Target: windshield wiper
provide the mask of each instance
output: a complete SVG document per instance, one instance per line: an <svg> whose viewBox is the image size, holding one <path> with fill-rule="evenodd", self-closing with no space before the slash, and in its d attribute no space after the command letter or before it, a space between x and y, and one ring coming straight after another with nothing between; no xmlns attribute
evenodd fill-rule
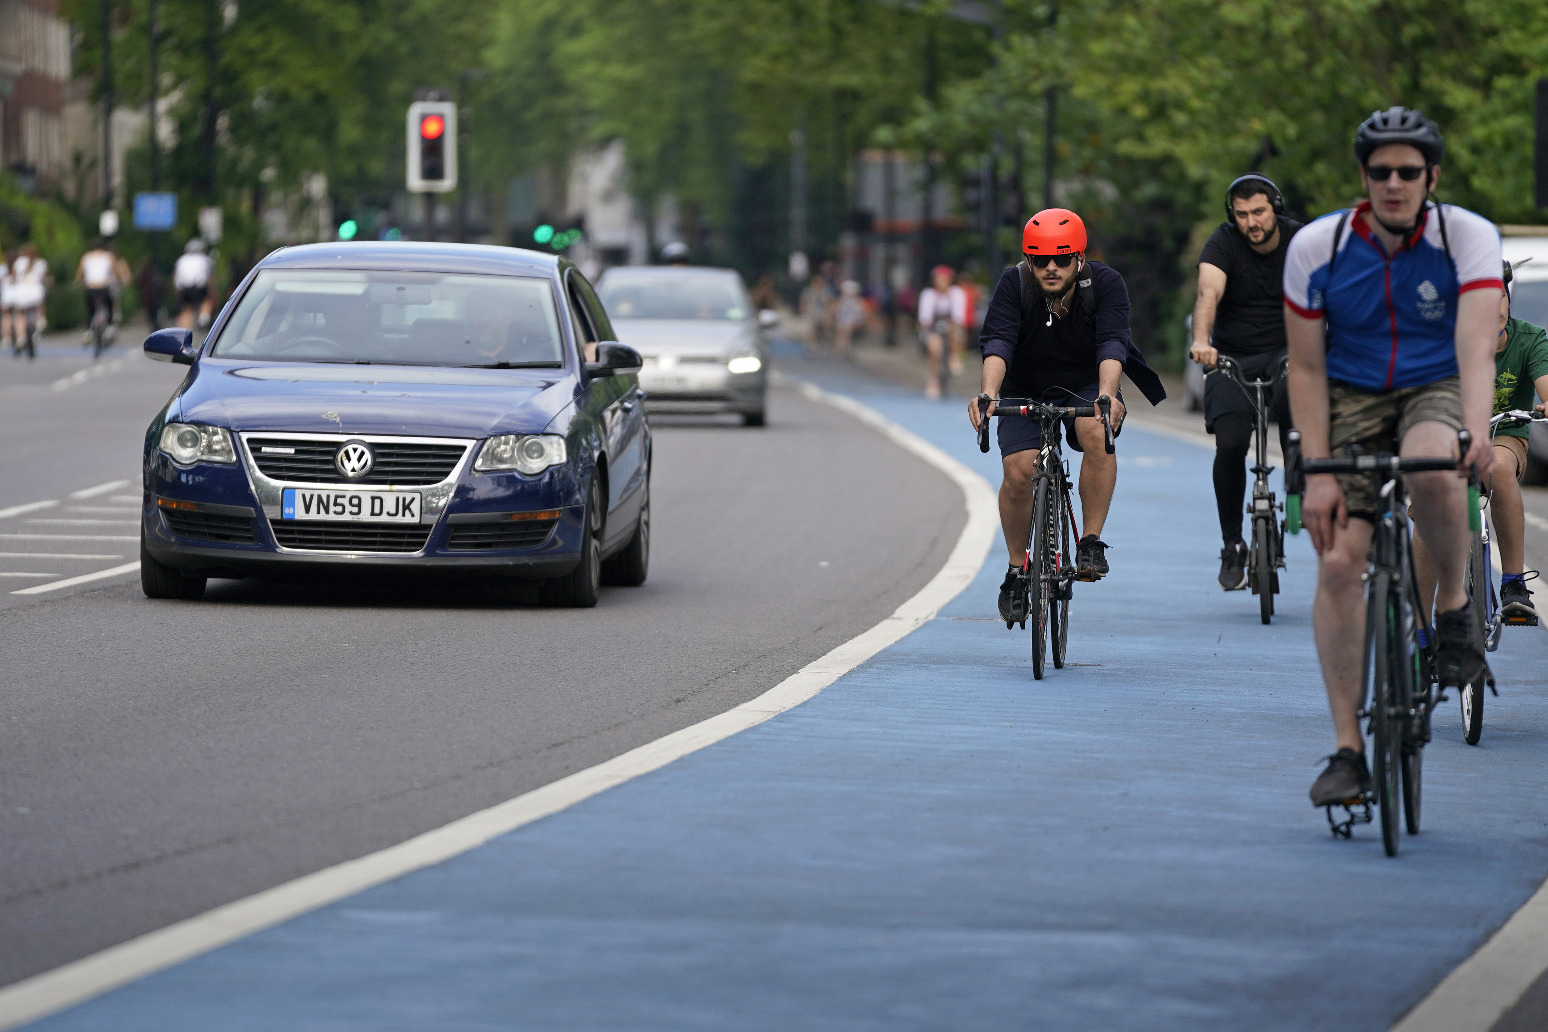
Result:
<svg viewBox="0 0 1548 1032"><path fill-rule="evenodd" d="M562 363L554 361L534 362L516 362L502 361L488 364L478 364L462 366L462 368L493 369L553 368L562 368Z"/></svg>

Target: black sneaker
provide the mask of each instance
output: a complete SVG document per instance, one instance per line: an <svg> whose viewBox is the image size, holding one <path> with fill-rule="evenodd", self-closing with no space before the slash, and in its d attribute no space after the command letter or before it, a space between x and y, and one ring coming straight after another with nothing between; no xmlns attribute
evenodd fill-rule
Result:
<svg viewBox="0 0 1548 1032"><path fill-rule="evenodd" d="M1109 573L1109 565L1105 557L1105 549L1109 546L1092 533L1078 541L1076 552L1076 578L1083 581L1097 581Z"/></svg>
<svg viewBox="0 0 1548 1032"><path fill-rule="evenodd" d="M1248 582L1246 566L1248 558L1247 546L1239 541L1221 548L1221 566L1218 578L1219 585L1226 591L1243 590Z"/></svg>
<svg viewBox="0 0 1548 1032"><path fill-rule="evenodd" d="M1024 624L1028 613L1028 597L1025 583L1019 570L1011 569L1007 573L999 591L998 604L1000 618L1005 621L1008 629L1018 623Z"/></svg>
<svg viewBox="0 0 1548 1032"><path fill-rule="evenodd" d="M1484 644L1469 607L1464 606L1456 610L1437 614L1435 628L1437 681L1442 688L1453 686L1458 687L1475 683L1486 669Z"/></svg>
<svg viewBox="0 0 1548 1032"><path fill-rule="evenodd" d="M1316 808L1358 800L1371 790L1371 779L1364 755L1349 748L1342 748L1328 758L1327 766L1310 789L1311 802Z"/></svg>
<svg viewBox="0 0 1548 1032"><path fill-rule="evenodd" d="M1532 600L1532 594L1521 579L1503 582L1500 591L1501 614L1503 622L1511 625L1536 626L1539 622Z"/></svg>

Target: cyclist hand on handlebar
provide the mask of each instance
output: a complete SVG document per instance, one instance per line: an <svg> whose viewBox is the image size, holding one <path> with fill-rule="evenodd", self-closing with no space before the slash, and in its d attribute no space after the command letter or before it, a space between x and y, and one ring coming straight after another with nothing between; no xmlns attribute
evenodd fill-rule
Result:
<svg viewBox="0 0 1548 1032"><path fill-rule="evenodd" d="M1190 347L1189 356L1190 360L1198 363L1207 371L1211 371L1216 367L1219 357L1218 349L1208 344L1195 343Z"/></svg>
<svg viewBox="0 0 1548 1032"><path fill-rule="evenodd" d="M980 429L982 420L986 417L981 415L981 400L988 397L991 401L988 410L989 415L994 414L995 408L994 402L998 398L988 394L980 394L969 400L968 409L970 421L975 431Z"/></svg>
<svg viewBox="0 0 1548 1032"><path fill-rule="evenodd" d="M1306 486L1301 505L1301 522L1308 532L1317 555L1322 555L1333 542L1335 526L1340 529L1347 526L1349 517L1343 493L1335 477L1330 474L1314 474L1306 476Z"/></svg>
<svg viewBox="0 0 1548 1032"><path fill-rule="evenodd" d="M1122 401L1115 395L1110 398L1110 419L1109 424L1114 437L1119 433L1126 414L1126 408Z"/></svg>

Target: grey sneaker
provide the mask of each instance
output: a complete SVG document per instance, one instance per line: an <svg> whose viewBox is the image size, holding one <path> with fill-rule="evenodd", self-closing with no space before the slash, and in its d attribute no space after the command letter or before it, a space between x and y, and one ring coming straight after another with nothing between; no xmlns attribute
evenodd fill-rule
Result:
<svg viewBox="0 0 1548 1032"><path fill-rule="evenodd" d="M1327 766L1310 789L1310 796L1313 807L1321 807L1358 800L1371 790L1371 780L1364 754L1348 748L1342 748L1328 758Z"/></svg>
<svg viewBox="0 0 1548 1032"><path fill-rule="evenodd" d="M1438 682L1442 688L1450 686L1460 687L1475 683L1486 669L1485 651L1479 630L1468 605L1455 610L1437 614L1435 629L1436 643L1436 667Z"/></svg>
<svg viewBox="0 0 1548 1032"><path fill-rule="evenodd" d="M1248 558L1247 546L1239 541L1221 548L1221 568L1217 579L1221 587L1227 591L1243 590L1248 582L1246 566Z"/></svg>
<svg viewBox="0 0 1548 1032"><path fill-rule="evenodd" d="M1011 569L1007 573L999 591L998 604L1000 618L1005 621L1008 629L1018 623L1024 624L1028 610L1028 600L1026 587L1019 570Z"/></svg>
<svg viewBox="0 0 1548 1032"><path fill-rule="evenodd" d="M1539 623L1530 591L1522 580L1511 580L1502 584L1500 591L1500 603L1503 622L1510 625L1535 626Z"/></svg>
<svg viewBox="0 0 1548 1032"><path fill-rule="evenodd" d="M1108 546L1095 535L1090 533L1077 543L1076 556L1076 578L1083 581L1097 581L1109 573L1109 565L1105 557L1105 550Z"/></svg>

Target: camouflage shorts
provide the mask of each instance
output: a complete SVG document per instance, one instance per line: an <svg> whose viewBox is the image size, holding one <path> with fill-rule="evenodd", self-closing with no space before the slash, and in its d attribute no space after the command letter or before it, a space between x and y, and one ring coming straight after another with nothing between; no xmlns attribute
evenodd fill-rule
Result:
<svg viewBox="0 0 1548 1032"><path fill-rule="evenodd" d="M1463 427L1459 380L1454 376L1427 385L1372 394L1338 382L1329 381L1330 446L1333 457L1349 457L1357 445L1365 454L1393 454L1411 427L1420 422L1435 421L1459 430ZM1380 477L1368 474L1339 474L1337 478L1351 516L1373 521L1379 505Z"/></svg>

